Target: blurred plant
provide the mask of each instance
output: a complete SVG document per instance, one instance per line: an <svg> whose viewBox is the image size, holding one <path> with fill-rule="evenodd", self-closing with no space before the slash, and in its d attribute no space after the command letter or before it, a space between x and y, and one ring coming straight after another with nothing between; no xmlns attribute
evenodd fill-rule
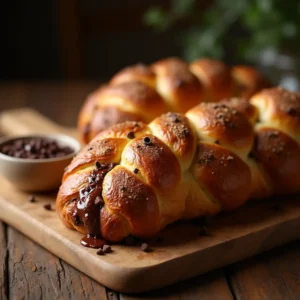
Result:
<svg viewBox="0 0 300 300"><path fill-rule="evenodd" d="M199 9L199 0L171 0L171 6L168 10L161 7L151 7L143 17L144 22L156 30L161 31L165 31L181 23L187 23L187 27L184 31L181 37L181 43L184 57L189 61L202 56L207 56L220 59L224 57L225 49L236 52L234 54L237 58L248 61L255 61L262 49L270 48L280 50L297 51L300 40L300 1L296 0L214 0L208 8L204 9Z"/></svg>

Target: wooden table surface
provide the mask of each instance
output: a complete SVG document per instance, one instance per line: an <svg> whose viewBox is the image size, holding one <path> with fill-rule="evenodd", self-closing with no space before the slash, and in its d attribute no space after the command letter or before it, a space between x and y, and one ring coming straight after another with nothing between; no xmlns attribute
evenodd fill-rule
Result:
<svg viewBox="0 0 300 300"><path fill-rule="evenodd" d="M9 226L0 222L0 242L2 246L0 250L0 299L120 299L124 300L145 299L179 299L183 300L198 299L300 299L300 240L249 259L172 286L153 292L140 295L128 295L109 290L75 269L30 240ZM63 125L75 126L78 112L85 95L97 86L97 82L57 82L17 83L0 83L0 110L27 106L35 109Z"/></svg>

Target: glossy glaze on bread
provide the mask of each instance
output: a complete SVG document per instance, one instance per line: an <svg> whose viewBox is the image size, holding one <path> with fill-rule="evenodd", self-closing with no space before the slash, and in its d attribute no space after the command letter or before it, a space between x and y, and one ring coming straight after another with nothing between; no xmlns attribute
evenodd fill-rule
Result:
<svg viewBox="0 0 300 300"><path fill-rule="evenodd" d="M252 198L262 198L277 194L287 194L300 192L300 96L277 87L259 92L248 101L236 98L215 103L203 103L189 110L185 115L180 113L166 113L156 118L148 125L142 122L127 122L113 126L103 131L90 142L73 161L65 172L57 198L57 211L66 225L83 233L96 234L86 225L88 220L83 220L76 211L92 204L97 213L97 229L106 240L117 242L131 234L141 238L147 238L156 234L167 225L177 220L217 214L222 210L233 210ZM97 203L102 205L94 205L95 197L94 192L95 188L99 192ZM93 172L102 174L97 177ZM86 219L94 217L87 215Z"/></svg>
<svg viewBox="0 0 300 300"><path fill-rule="evenodd" d="M149 66L139 64L125 68L115 75L108 84L101 87L90 95L82 107L79 117L78 127L82 141L87 143L101 131L112 125L126 121L142 121L148 123L160 115L169 111L184 113L201 102L215 102L225 98L236 96L248 99L256 92L270 85L263 75L253 68L248 66L235 66L231 68L222 62L209 59L200 59L189 64L178 58L168 58L156 62Z"/></svg>

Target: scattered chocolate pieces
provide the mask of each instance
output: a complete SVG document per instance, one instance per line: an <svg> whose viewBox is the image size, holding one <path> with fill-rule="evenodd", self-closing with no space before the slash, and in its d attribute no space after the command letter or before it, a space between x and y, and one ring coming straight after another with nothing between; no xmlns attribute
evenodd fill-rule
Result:
<svg viewBox="0 0 300 300"><path fill-rule="evenodd" d="M127 138L130 139L134 139L135 137L135 135L133 131L131 131L127 134Z"/></svg>
<svg viewBox="0 0 300 300"><path fill-rule="evenodd" d="M30 195L28 198L28 201L32 203L36 202L35 196L34 195Z"/></svg>
<svg viewBox="0 0 300 300"><path fill-rule="evenodd" d="M106 245L104 245L97 250L96 254L102 256L104 255L112 252L112 249L110 245L104 244Z"/></svg>
<svg viewBox="0 0 300 300"><path fill-rule="evenodd" d="M139 171L136 167L133 172L134 172L136 175Z"/></svg>
<svg viewBox="0 0 300 300"><path fill-rule="evenodd" d="M45 210L51 211L52 209L52 208L51 204L45 204L44 207Z"/></svg>
<svg viewBox="0 0 300 300"><path fill-rule="evenodd" d="M141 246L141 251L146 252L151 252L152 250L148 244L147 243L143 243Z"/></svg>
<svg viewBox="0 0 300 300"><path fill-rule="evenodd" d="M113 252L112 251L111 246L106 244L107 245L105 245L102 247L103 251L105 254Z"/></svg>
<svg viewBox="0 0 300 300"><path fill-rule="evenodd" d="M18 158L31 159L42 159L62 157L70 154L75 151L69 147L59 145L55 140L47 138L37 137L30 138L22 138L13 140L6 143L0 147L0 152L6 155Z"/></svg>
<svg viewBox="0 0 300 300"><path fill-rule="evenodd" d="M96 255L101 255L99 256L105 255L104 251L100 248L101 249L98 249L96 253L98 254Z"/></svg>

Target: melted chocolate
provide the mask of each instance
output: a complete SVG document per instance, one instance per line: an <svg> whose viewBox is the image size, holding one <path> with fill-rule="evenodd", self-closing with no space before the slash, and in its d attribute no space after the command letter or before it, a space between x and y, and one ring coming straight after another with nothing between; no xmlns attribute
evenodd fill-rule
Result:
<svg viewBox="0 0 300 300"><path fill-rule="evenodd" d="M83 224L83 225L87 231L87 236L81 240L81 244L88 247L95 247L92 245L97 245L98 238L101 234L100 229L100 211L103 206L104 202L102 198L102 184L105 176L108 172L114 168L116 164L112 163L108 164L108 163L101 164L97 161L95 168L91 173L88 179L88 183L86 187L80 190L79 195L80 199L77 199L77 202L73 211L73 217L75 225Z"/></svg>
<svg viewBox="0 0 300 300"><path fill-rule="evenodd" d="M87 234L87 235L82 238L81 241L81 245L85 246L86 247L95 248L97 249L107 244L107 241L103 239L94 237Z"/></svg>

